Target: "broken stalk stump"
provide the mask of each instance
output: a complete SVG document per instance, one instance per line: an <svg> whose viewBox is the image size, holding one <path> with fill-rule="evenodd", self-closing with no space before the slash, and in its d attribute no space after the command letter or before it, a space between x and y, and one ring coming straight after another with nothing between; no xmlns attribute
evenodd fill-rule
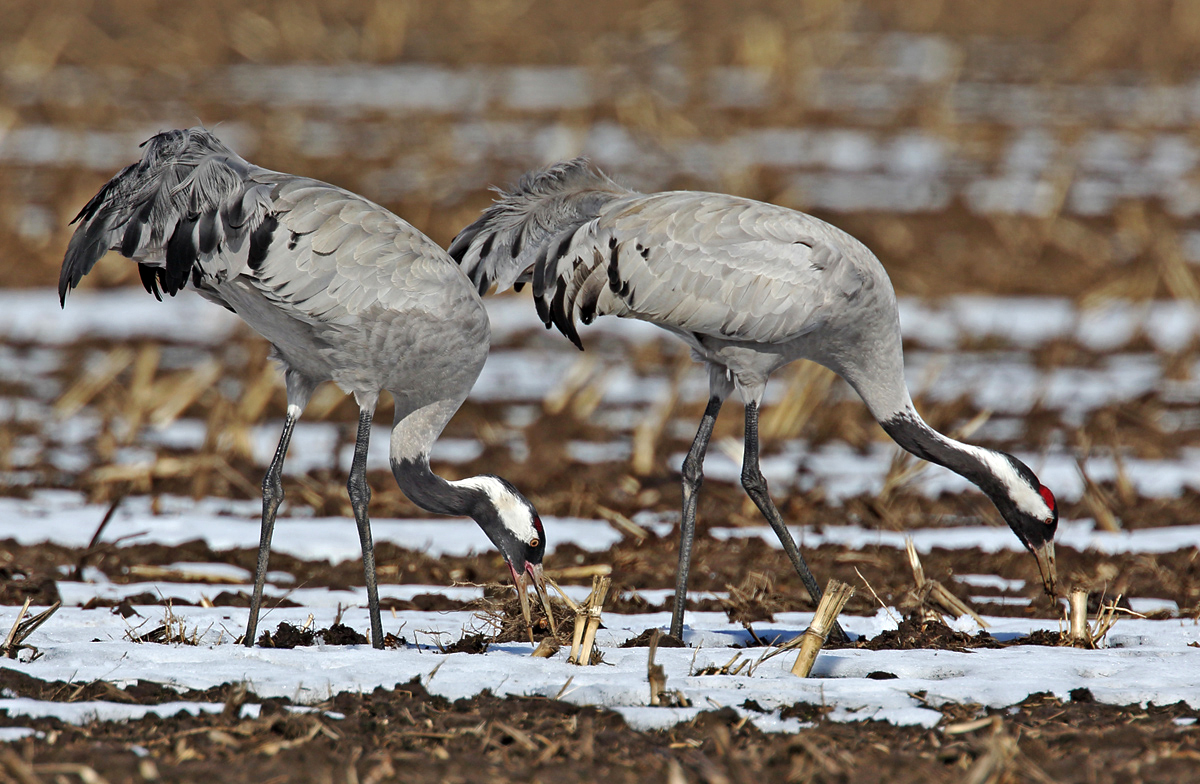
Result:
<svg viewBox="0 0 1200 784"><path fill-rule="evenodd" d="M537 658L551 658L561 647L557 640L550 636L546 636L541 640L536 649L532 652L531 656Z"/></svg>
<svg viewBox="0 0 1200 784"><path fill-rule="evenodd" d="M594 648L595 638L599 628L602 609L611 584L611 578L605 576L597 578L599 583L593 592L594 598L588 610L587 625L580 653L579 663L584 666L588 665Z"/></svg>
<svg viewBox="0 0 1200 784"><path fill-rule="evenodd" d="M791 671L795 675L805 678L809 676L817 655L835 624L838 615L854 592L854 587L836 580L830 580L820 602L813 620L802 636L799 653Z"/></svg>
<svg viewBox="0 0 1200 784"><path fill-rule="evenodd" d="M1088 592L1080 587L1071 591L1069 599L1069 618L1070 626L1068 634L1068 639L1071 644L1080 647L1089 648L1093 647L1093 639L1088 623L1088 614L1087 610Z"/></svg>
<svg viewBox="0 0 1200 784"><path fill-rule="evenodd" d="M662 665L655 664L655 657L661 631L655 629L651 637L648 653L648 680L650 687L650 706L657 706L662 704L661 694L665 691L666 680L665 671Z"/></svg>
<svg viewBox="0 0 1200 784"><path fill-rule="evenodd" d="M650 688L650 705L665 707L691 707L691 702L679 691L667 691L666 686L667 679L664 667L655 663L656 652L661 635L661 630L655 629L651 636L648 653L648 680Z"/></svg>
<svg viewBox="0 0 1200 784"><path fill-rule="evenodd" d="M592 591L582 605L577 607L571 654L568 660L569 662L585 666L589 664L596 636L600 623L601 612L611 584L611 577L598 575L593 578Z"/></svg>
<svg viewBox="0 0 1200 784"><path fill-rule="evenodd" d="M923 620L944 623L942 617L928 605L933 603L938 605L956 617L969 615L981 629L990 628L989 624L968 605L952 593L940 582L926 577L912 538L906 538L906 549L916 586L916 594Z"/></svg>
<svg viewBox="0 0 1200 784"><path fill-rule="evenodd" d="M47 609L36 615L26 618L25 617L32 600L27 598L5 640L4 644L0 648L0 654L15 659L22 648L33 649L36 658L37 654L36 647L25 645L24 641L58 610L62 602L56 602Z"/></svg>

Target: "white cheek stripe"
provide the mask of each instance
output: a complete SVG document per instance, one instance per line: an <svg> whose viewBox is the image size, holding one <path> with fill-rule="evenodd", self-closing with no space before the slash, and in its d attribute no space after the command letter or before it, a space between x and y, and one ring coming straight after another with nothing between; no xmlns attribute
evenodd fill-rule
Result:
<svg viewBox="0 0 1200 784"><path fill-rule="evenodd" d="M525 503L508 488L494 477L484 476L476 476L448 483L454 486L481 490L489 497L497 509L502 523L520 540L527 543L539 537Z"/></svg>
<svg viewBox="0 0 1200 784"><path fill-rule="evenodd" d="M1007 490L1018 509L1038 519L1047 520L1052 519L1053 513L1037 488L1032 487L1014 468L1007 459L989 450L972 447L976 455L988 465Z"/></svg>

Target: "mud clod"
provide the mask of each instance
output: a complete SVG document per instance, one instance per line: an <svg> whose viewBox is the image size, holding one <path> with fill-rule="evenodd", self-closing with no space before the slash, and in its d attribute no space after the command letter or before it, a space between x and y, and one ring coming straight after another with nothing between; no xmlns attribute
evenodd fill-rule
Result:
<svg viewBox="0 0 1200 784"><path fill-rule="evenodd" d="M439 645L441 652L446 654L455 653L481 654L486 652L490 643L489 639L483 634L476 634L474 635L465 635L457 641L445 646Z"/></svg>
<svg viewBox="0 0 1200 784"><path fill-rule="evenodd" d="M300 646L311 646L315 644L315 634L313 630L300 628L285 622L281 622L273 634L265 631L260 636L257 641L258 646L263 647L290 649Z"/></svg>
<svg viewBox="0 0 1200 784"><path fill-rule="evenodd" d="M361 633L341 623L336 623L325 629L320 630L316 633L326 645L365 645L369 642L367 637Z"/></svg>
<svg viewBox="0 0 1200 784"><path fill-rule="evenodd" d="M870 640L858 642L854 647L875 651L890 650L936 649L962 652L973 648L1000 648L1004 646L985 631L981 631L975 636L962 632L954 631L941 622L922 620L915 616L910 616L899 623L899 629L884 631Z"/></svg>
<svg viewBox="0 0 1200 784"><path fill-rule="evenodd" d="M657 629L647 629L636 636L625 641L618 647L623 648L648 647L653 635ZM658 647L663 648L681 648L686 647L682 641L675 637L657 630L660 634L658 641Z"/></svg>

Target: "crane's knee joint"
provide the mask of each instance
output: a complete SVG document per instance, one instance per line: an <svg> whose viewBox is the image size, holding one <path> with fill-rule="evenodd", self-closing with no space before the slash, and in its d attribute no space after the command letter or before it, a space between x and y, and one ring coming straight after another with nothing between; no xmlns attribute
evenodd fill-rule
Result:
<svg viewBox="0 0 1200 784"><path fill-rule="evenodd" d="M371 490L364 477L358 477L352 476L348 482L347 487L349 497L353 505L357 508L365 508L369 503L371 496Z"/></svg>
<svg viewBox="0 0 1200 784"><path fill-rule="evenodd" d="M281 476L274 472L270 471L265 475L262 484L263 501L276 505L282 502L284 498L284 491Z"/></svg>
<svg viewBox="0 0 1200 784"><path fill-rule="evenodd" d="M743 472L741 476L741 483L745 491L750 495L765 493L767 492L767 485L765 480L760 472Z"/></svg>
<svg viewBox="0 0 1200 784"><path fill-rule="evenodd" d="M702 485L704 477L703 472L702 465L699 460L694 460L690 454L683 462L681 471L683 480L688 486L697 489Z"/></svg>

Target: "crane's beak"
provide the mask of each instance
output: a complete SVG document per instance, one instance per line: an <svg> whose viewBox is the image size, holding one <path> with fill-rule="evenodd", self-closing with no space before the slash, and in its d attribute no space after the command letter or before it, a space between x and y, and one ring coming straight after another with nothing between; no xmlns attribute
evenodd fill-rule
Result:
<svg viewBox="0 0 1200 784"><path fill-rule="evenodd" d="M1031 549L1037 560L1045 591L1052 599L1057 596L1056 589L1057 576L1056 572L1055 549L1053 540L1048 540L1040 546Z"/></svg>
<svg viewBox="0 0 1200 784"><path fill-rule="evenodd" d="M556 623L549 595L543 574L543 568L541 564L527 564L526 568L532 579L532 582L541 602L543 609L546 614L548 624L552 634L557 635L557 630Z"/></svg>
<svg viewBox="0 0 1200 784"><path fill-rule="evenodd" d="M511 563L509 565L526 624L529 629L532 643L532 615L527 590L526 574L532 584L546 614L549 627L553 634L558 634L549 597L546 587L541 564L526 563L525 573L518 573Z"/></svg>

